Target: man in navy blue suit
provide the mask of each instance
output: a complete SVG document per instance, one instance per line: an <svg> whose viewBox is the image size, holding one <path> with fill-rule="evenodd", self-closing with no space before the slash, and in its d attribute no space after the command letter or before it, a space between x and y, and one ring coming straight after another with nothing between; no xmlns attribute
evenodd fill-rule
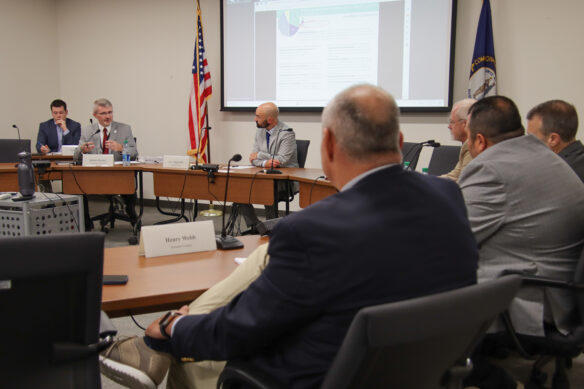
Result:
<svg viewBox="0 0 584 389"><path fill-rule="evenodd" d="M379 87L359 84L342 92L324 109L322 120L321 162L325 175L341 191L279 221L273 232L268 249L270 260L264 270L251 285L227 304L207 314L189 315L187 306L158 319L146 329L145 343L152 348L170 354L178 360L187 361L244 359L290 388L310 388L319 386L335 356L356 312L363 307L412 298L462 287L476 282L478 249L469 225L462 196L455 182L404 170L401 166L403 137L399 129L399 110L393 98Z"/></svg>
<svg viewBox="0 0 584 389"><path fill-rule="evenodd" d="M36 149L40 153L46 154L50 152L60 152L62 145L78 145L81 133L81 127L79 123L71 119L67 118L68 112L66 102L57 98L50 104L51 113L53 118L39 124L39 128L36 145Z"/></svg>

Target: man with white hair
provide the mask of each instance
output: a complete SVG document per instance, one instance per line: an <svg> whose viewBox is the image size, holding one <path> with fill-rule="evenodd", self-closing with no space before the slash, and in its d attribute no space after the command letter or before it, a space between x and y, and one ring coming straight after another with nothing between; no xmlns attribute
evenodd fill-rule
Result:
<svg viewBox="0 0 584 389"><path fill-rule="evenodd" d="M463 169L472 159L472 157L468 149L467 138L467 134L465 130L469 108L477 101L474 99L464 99L455 103L451 111L449 118L449 123L448 127L454 140L462 142L462 145L459 156L459 160L453 170L441 176L441 177L450 179L457 182Z"/></svg>

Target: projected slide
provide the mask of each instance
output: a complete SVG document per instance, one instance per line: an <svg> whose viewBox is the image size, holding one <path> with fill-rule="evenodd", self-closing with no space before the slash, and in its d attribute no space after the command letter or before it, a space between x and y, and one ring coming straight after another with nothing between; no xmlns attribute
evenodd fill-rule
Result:
<svg viewBox="0 0 584 389"><path fill-rule="evenodd" d="M292 11L277 11L279 33L276 40L276 100L295 105L299 101L310 106L322 106L334 95L348 85L359 83L377 84L378 11L377 3L361 6L341 6L337 7L296 9Z"/></svg>
<svg viewBox="0 0 584 389"><path fill-rule="evenodd" d="M224 110L249 110L266 101L273 101L282 108L316 110L325 106L336 93L349 86L360 83L369 83L381 86L395 97L399 105L406 110L447 110L451 98L452 50L451 45L455 22L453 18L453 0L222 0L222 100L221 105Z"/></svg>
<svg viewBox="0 0 584 389"><path fill-rule="evenodd" d="M293 36L297 32L300 27L301 23L300 12L293 10L292 11L288 10L283 12L278 12L278 26L279 32L283 35L288 37Z"/></svg>

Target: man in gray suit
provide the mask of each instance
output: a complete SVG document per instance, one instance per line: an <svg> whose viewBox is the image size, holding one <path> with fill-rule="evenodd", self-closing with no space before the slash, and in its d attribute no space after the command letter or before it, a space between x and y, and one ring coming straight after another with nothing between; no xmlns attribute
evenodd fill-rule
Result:
<svg viewBox="0 0 584 389"><path fill-rule="evenodd" d="M494 96L478 101L471 109L470 120L467 127L469 131L469 149L474 158L463 172L459 181L466 203L472 228L480 248L479 281L496 277L506 270L511 269L549 277L567 279L571 277L584 243L584 187L577 176L564 161L552 152L533 136L524 136L524 131L517 108L511 100L502 96ZM512 305L511 314L519 332L529 335L543 335L544 319L566 334L570 329L569 318L573 308L571 298L551 290L544 294L528 291L519 294Z"/></svg>
<svg viewBox="0 0 584 389"><path fill-rule="evenodd" d="M578 118L576 110L573 105L561 100L551 100L540 104L531 109L527 115L528 124L527 127L527 132L537 137L553 151L565 160L581 179L584 183L584 145L575 139L578 127Z"/></svg>
<svg viewBox="0 0 584 389"><path fill-rule="evenodd" d="M98 122L85 127L82 130L80 141L73 158L78 161L82 159L82 154L113 154L116 161L121 161L124 142L127 142L131 160L135 160L139 156L130 125L113 121L113 107L111 102L106 99L102 98L95 100L94 105L93 114ZM137 217L135 210L136 198L136 194L122 195L126 208L126 212L132 220L132 223L136 223ZM84 195L85 220L86 230L90 230L94 227L89 214L87 197Z"/></svg>
<svg viewBox="0 0 584 389"><path fill-rule="evenodd" d="M297 157L297 149L295 135L294 131L283 122L278 120L278 107L272 103L264 103L257 107L255 117L256 124L257 128L255 136L254 145L251 153L249 159L253 165L267 168L290 167L299 167Z"/></svg>
<svg viewBox="0 0 584 389"><path fill-rule="evenodd" d="M299 167L297 155L297 148L294 130L278 119L279 109L274 103L268 102L258 106L255 113L256 130L252 152L249 157L249 161L255 166L264 167L268 170L279 168L292 167ZM248 226L253 228L257 221L254 209L251 205L239 204L240 209L245 219ZM289 192L295 193L298 189L298 183L295 181L289 189L287 182L278 182L278 200L285 200L287 196L291 196ZM266 219L272 219L277 217L274 206L265 205Z"/></svg>
<svg viewBox="0 0 584 389"><path fill-rule="evenodd" d="M508 270L564 280L571 278L584 243L584 187L578 177L564 161L533 136L525 136L517 106L510 99L500 96L483 98L472 106L467 126L469 151L474 158L463 171L459 182L465 201L471 226L479 247L479 261L478 278L479 282L495 278ZM544 325L555 326L561 333L568 333L571 329L574 312L573 301L568 293L551 289L542 291L531 288L523 288L512 303L509 310L513 324L520 334L544 336ZM492 387L512 387L498 384ZM482 388L490 386L474 384Z"/></svg>
<svg viewBox="0 0 584 389"><path fill-rule="evenodd" d="M98 122L90 125L83 128L78 148L76 149L74 157L77 160L81 160L83 154L113 154L116 161L122 161L122 151L124 142L127 141L130 152L131 159L135 160L138 154L135 141L130 126L126 124L113 121L113 107L110 101L102 98L95 101L93 113Z"/></svg>

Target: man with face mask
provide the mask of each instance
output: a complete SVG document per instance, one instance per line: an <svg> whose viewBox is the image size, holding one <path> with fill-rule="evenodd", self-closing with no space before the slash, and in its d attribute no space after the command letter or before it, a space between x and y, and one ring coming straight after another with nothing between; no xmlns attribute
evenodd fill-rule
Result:
<svg viewBox="0 0 584 389"><path fill-rule="evenodd" d="M278 116L279 112L278 108L274 103L268 102L258 106L255 113L255 120L257 128L252 152L249 157L249 161L255 166L272 169L291 167L299 167L297 155L297 150L295 134L293 130L283 122L279 121ZM285 200L290 194L289 192L295 193L298 189L298 183L296 182L289 186L287 182L283 181L278 183L278 201ZM239 204L240 210L245 219L248 226L253 227L257 221L257 217L252 206L247 204ZM275 206L269 205L265 205L266 219L272 219L278 217L275 211Z"/></svg>

